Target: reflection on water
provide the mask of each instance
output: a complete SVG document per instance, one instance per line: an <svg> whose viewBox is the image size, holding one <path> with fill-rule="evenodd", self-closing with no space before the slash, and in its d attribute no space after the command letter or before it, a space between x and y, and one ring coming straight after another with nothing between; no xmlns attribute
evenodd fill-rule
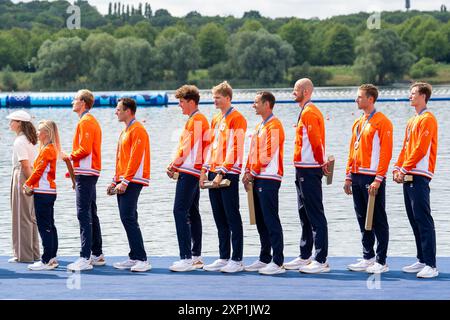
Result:
<svg viewBox="0 0 450 320"><path fill-rule="evenodd" d="M143 121L150 134L152 167L151 174L151 186L143 189L139 204L139 219L148 255L178 255L178 247L172 210L175 185L165 174L165 168L170 161L186 118L182 116L179 107L174 106L167 108L138 108L138 119ZM354 104L320 104L320 108L326 118L327 154L334 154L336 159L334 182L331 186L323 185L325 210L329 225L329 255L361 255L360 235L353 207L352 199L344 194L342 188L351 127L354 119L360 115ZM112 108L92 110L93 114L99 119L103 130L103 170L97 186L98 210L102 228L105 255L126 255L128 251L127 239L120 220L115 197L106 197L106 186L112 177L117 138L122 127L117 121ZM445 177L450 176L450 131L450 119L447 115L450 102L434 102L429 105L439 121L439 150L435 177L431 184L432 207L437 233L438 255L447 257L450 253L450 233L448 211L450 193ZM292 164L294 135L295 131L294 125L298 115L298 108L294 105L276 105L274 112L283 122L286 133L285 158L285 176L280 192L280 214L284 233L286 257L298 255L300 230L294 182L294 169ZM59 255L78 255L80 244L78 222L76 217L75 196L69 180L64 178L65 170L63 162L59 162L57 174L58 196L55 206L55 217L60 239ZM0 110L0 231L0 255L11 255L11 216L9 207L11 146L14 136L8 129L8 122L5 118L10 110ZM415 255L415 247L412 233L405 213L401 186L394 184L389 173L387 187L387 209L390 226L390 236L389 255ZM64 151L70 150L72 137L78 117L69 109L31 109L36 122L44 118L55 120L59 126ZM399 154L407 118L413 115L413 109L406 103L378 104L377 109L385 113L394 123L394 159ZM201 191L200 207L203 221L203 255L218 255L218 240L209 202L207 191ZM249 226L245 189L241 188L240 195L244 229L244 256L259 255L259 238L255 226ZM250 105L241 105L237 107L248 120L248 127L252 130L259 121ZM210 119L215 111L214 106L201 106L201 110Z"/></svg>

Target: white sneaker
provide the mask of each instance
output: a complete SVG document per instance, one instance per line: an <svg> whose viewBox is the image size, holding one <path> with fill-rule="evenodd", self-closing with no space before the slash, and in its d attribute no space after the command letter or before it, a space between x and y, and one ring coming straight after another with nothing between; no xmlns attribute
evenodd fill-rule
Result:
<svg viewBox="0 0 450 320"><path fill-rule="evenodd" d="M425 266L421 271L417 273L417 277L420 278L433 278L438 276L439 274L437 268L433 268L429 266Z"/></svg>
<svg viewBox="0 0 450 320"><path fill-rule="evenodd" d="M143 261L137 260L139 261L136 261L135 265L131 267L131 271L134 272L145 272L151 270L152 266L151 265L148 261Z"/></svg>
<svg viewBox="0 0 450 320"><path fill-rule="evenodd" d="M103 254L102 254L98 256L94 255L91 255L90 259L93 266L103 266L107 263L106 262L105 258Z"/></svg>
<svg viewBox="0 0 450 320"><path fill-rule="evenodd" d="M28 265L28 269L32 271L39 271L52 270L56 268L55 264L51 263L50 262L46 264L41 261L39 261L32 264Z"/></svg>
<svg viewBox="0 0 450 320"><path fill-rule="evenodd" d="M244 267L244 270L250 272L258 271L263 268L267 266L268 264L265 263L260 261L261 260L258 260L249 265Z"/></svg>
<svg viewBox="0 0 450 320"><path fill-rule="evenodd" d="M227 265L228 261L227 259L217 259L217 260L213 262L214 263L208 265L204 265L203 270L208 271L220 271L220 269Z"/></svg>
<svg viewBox="0 0 450 320"><path fill-rule="evenodd" d="M72 263L67 266L67 270L70 271L82 271L89 270L93 269L93 265L91 264L91 260L83 257L80 257L80 258L73 263Z"/></svg>
<svg viewBox="0 0 450 320"><path fill-rule="evenodd" d="M242 262L240 261L238 261L230 260L225 266L220 269L221 272L228 273L233 273L240 272L244 271L244 266Z"/></svg>
<svg viewBox="0 0 450 320"><path fill-rule="evenodd" d="M17 257L13 257L9 259L8 258L8 263L17 263L18 262L18 258Z"/></svg>
<svg viewBox="0 0 450 320"><path fill-rule="evenodd" d="M199 269L203 268L204 264L203 260L201 256L192 256L192 262L193 266L197 269Z"/></svg>
<svg viewBox="0 0 450 320"><path fill-rule="evenodd" d="M169 267L170 270L174 272L184 272L196 270L195 266L193 264L193 260L191 259L183 259L173 263L172 266Z"/></svg>
<svg viewBox="0 0 450 320"><path fill-rule="evenodd" d="M307 265L311 263L311 258L305 259L303 259L299 257L297 257L297 258L283 265L284 269L291 270L298 270L302 267Z"/></svg>
<svg viewBox="0 0 450 320"><path fill-rule="evenodd" d="M313 274L329 272L330 271L330 267L328 263L329 262L321 263L315 260L309 264L304 266L299 269L300 272L304 273Z"/></svg>
<svg viewBox="0 0 450 320"><path fill-rule="evenodd" d="M358 261L357 263L349 264L347 267L347 269L352 271L361 272L366 271L367 268L373 266L375 263L375 258L373 258L368 260L364 259L358 259Z"/></svg>
<svg viewBox="0 0 450 320"><path fill-rule="evenodd" d="M372 265L368 267L367 266L366 272L368 273L379 274L390 271L389 270L389 268L387 264L381 265L381 264L377 262Z"/></svg>
<svg viewBox="0 0 450 320"><path fill-rule="evenodd" d="M137 262L137 260L133 260L129 259L121 262L117 262L113 264L113 267L122 270L131 269Z"/></svg>
<svg viewBox="0 0 450 320"><path fill-rule="evenodd" d="M402 270L403 272L408 273L417 273L421 271L426 265L425 264L418 261L413 264L408 266L403 267Z"/></svg>
<svg viewBox="0 0 450 320"><path fill-rule="evenodd" d="M285 273L287 271L281 266L279 266L273 262L270 263L257 271L261 274L268 275L273 275Z"/></svg>

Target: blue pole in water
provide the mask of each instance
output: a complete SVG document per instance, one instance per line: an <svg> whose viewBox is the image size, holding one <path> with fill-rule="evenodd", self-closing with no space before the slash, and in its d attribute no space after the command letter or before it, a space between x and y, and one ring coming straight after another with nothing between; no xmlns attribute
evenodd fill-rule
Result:
<svg viewBox="0 0 450 320"><path fill-rule="evenodd" d="M60 108L65 107L71 107L75 92L73 93L14 93L6 95L0 95L0 108L15 108L56 107ZM139 106L167 106L168 102L168 96L167 92L151 91L143 91L141 92L120 92L94 93L95 97L95 101L94 105L97 107L115 107L116 103L119 98L128 97L133 98Z"/></svg>

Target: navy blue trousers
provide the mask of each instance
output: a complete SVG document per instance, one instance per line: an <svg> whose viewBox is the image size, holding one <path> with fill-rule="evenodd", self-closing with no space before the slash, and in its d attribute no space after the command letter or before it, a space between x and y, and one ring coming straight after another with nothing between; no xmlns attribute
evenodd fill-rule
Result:
<svg viewBox="0 0 450 320"><path fill-rule="evenodd" d="M176 187L176 192L173 212L175 221L180 254L180 259L190 259L194 256L201 256L202 227L202 223L199 211L199 199L200 195L199 184L199 178L192 175L180 172Z"/></svg>
<svg viewBox="0 0 450 320"><path fill-rule="evenodd" d="M54 203L56 199L57 195L43 194L34 193L34 199L35 211L38 230L42 240L43 254L41 258L42 262L47 264L51 259L57 257L58 243L58 239L57 230L54 223Z"/></svg>
<svg viewBox="0 0 450 320"><path fill-rule="evenodd" d="M219 243L219 253L221 259L229 259L231 252L230 238L233 250L231 259L235 261L241 261L243 256L243 229L240 211L239 210L239 175L235 174L226 174L223 179L228 179L232 182L229 187L213 189L209 189L209 195L215 222L218 231ZM217 174L210 172L208 177L211 182Z"/></svg>
<svg viewBox="0 0 450 320"><path fill-rule="evenodd" d="M436 237L434 221L431 215L430 198L430 190L429 185L430 179L422 176L414 175L412 182L408 182L403 184L404 200L408 218L414 234L417 251L417 259L421 262L431 267L436 267Z"/></svg>
<svg viewBox="0 0 450 320"><path fill-rule="evenodd" d="M102 243L101 230L98 215L97 217L96 194L96 185L98 178L97 176L92 176L76 175L76 195L77 215L80 227L80 231L81 247L80 256L89 259L91 254L98 256L102 254Z"/></svg>
<svg viewBox="0 0 450 320"><path fill-rule="evenodd" d="M296 168L296 178L297 196L300 220L302 228L302 233L300 241L300 258L305 259L311 258L313 245L315 246L315 260L321 263L326 262L328 251L328 236L327 221L324 212L322 200L322 181L323 173L321 168Z"/></svg>
<svg viewBox="0 0 450 320"><path fill-rule="evenodd" d="M253 187L253 191L255 208L255 214L257 229L260 237L261 249L259 259L261 262L270 263L272 260L271 250L273 250L273 262L282 267L284 261L283 248L283 232L279 217L279 191L281 182L272 180L262 179L255 179Z"/></svg>
<svg viewBox="0 0 450 320"><path fill-rule="evenodd" d="M121 220L126 232L130 248L129 257L132 260L147 261L147 256L144 248L143 237L138 222L138 218L137 205L139 196L142 189L143 185L130 182L124 194L117 194L117 198Z"/></svg>
<svg viewBox="0 0 450 320"><path fill-rule="evenodd" d="M386 183L384 179L381 184L375 199L375 202L373 218L373 226L371 231L365 231L365 225L369 195L367 190L376 177L362 174L352 174L352 189L354 205L355 210L362 238L363 252L363 258L367 260L372 259L375 255L374 249L375 237L377 241L376 258L377 262L383 265L386 263L386 259L389 239L389 227L385 207L385 201Z"/></svg>

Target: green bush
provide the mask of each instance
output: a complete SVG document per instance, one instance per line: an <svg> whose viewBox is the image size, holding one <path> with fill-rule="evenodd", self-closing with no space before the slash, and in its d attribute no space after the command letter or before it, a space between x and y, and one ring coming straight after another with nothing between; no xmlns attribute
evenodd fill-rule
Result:
<svg viewBox="0 0 450 320"><path fill-rule="evenodd" d="M431 77L437 75L437 71L438 67L434 60L430 58L422 58L411 67L410 72L410 76L413 78Z"/></svg>
<svg viewBox="0 0 450 320"><path fill-rule="evenodd" d="M326 82L332 78L332 73L321 67L311 66L307 61L300 66L296 66L289 68L288 74L289 80L293 86L297 80L305 77L311 79L316 86L322 86L326 84Z"/></svg>
<svg viewBox="0 0 450 320"><path fill-rule="evenodd" d="M4 67L2 74L0 78L2 85L2 90L7 91L17 91L18 87L18 83L16 78L12 71L11 67L8 65L5 69Z"/></svg>

